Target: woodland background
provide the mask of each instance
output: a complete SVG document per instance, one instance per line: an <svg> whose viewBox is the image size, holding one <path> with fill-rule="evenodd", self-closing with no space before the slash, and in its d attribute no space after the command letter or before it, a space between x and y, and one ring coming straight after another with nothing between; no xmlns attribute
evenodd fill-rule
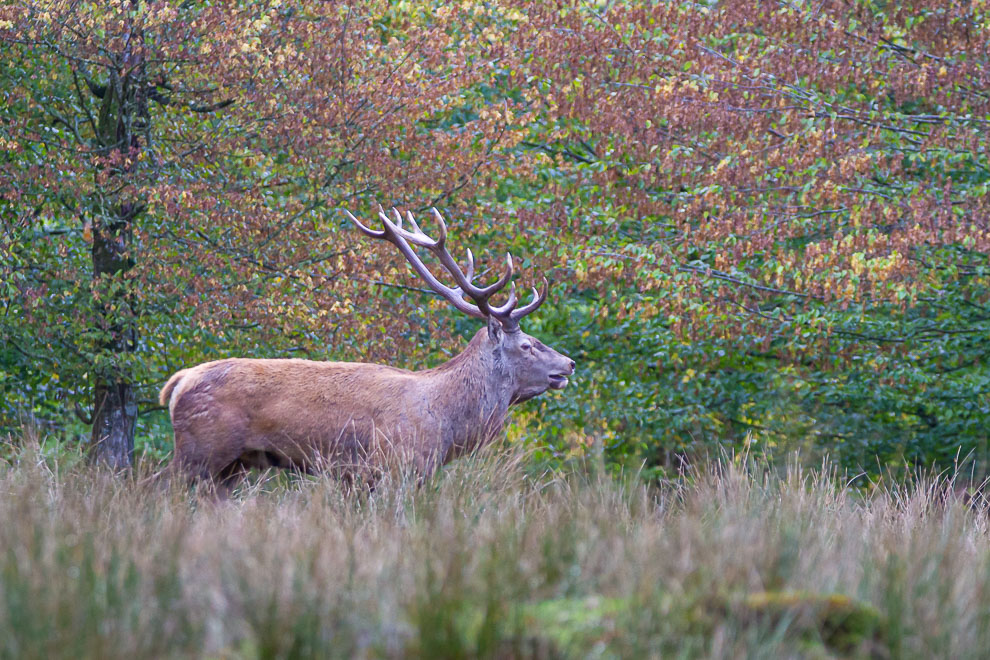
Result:
<svg viewBox="0 0 990 660"><path fill-rule="evenodd" d="M647 474L661 474L693 455L732 449L801 450L810 458L826 452L846 467L871 471L948 464L969 456L985 471L990 439L990 195L990 31L985 0L712 2L292 2L4 2L0 8L0 432L38 426L46 437L110 438L96 451L115 465L131 462L131 445L160 457L171 448L170 427L155 393L173 371L209 359L243 356L381 361L409 368L433 366L456 352L477 325L423 292L400 257L356 232L341 209L373 220L377 202L425 215L431 205L444 211L458 255L469 245L494 274L506 249L522 260L524 283L552 279L551 298L524 328L577 360L579 372L567 390L522 405L509 434L553 461L599 453L610 465L645 465Z"/></svg>

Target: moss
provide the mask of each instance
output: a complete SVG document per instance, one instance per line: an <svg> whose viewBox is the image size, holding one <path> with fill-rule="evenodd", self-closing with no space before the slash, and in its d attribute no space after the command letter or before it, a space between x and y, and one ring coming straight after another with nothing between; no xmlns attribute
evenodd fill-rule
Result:
<svg viewBox="0 0 990 660"><path fill-rule="evenodd" d="M819 594L801 591L767 591L749 594L730 610L744 622L760 621L775 626L786 625L792 628L799 636L814 640L819 639L830 650L844 654L867 652L883 643L884 620L880 612L871 606L857 601L843 594Z"/></svg>
<svg viewBox="0 0 990 660"><path fill-rule="evenodd" d="M598 642L606 641L615 631L616 619L628 608L628 603L625 599L603 597L595 595L581 598L562 598L543 601L523 606L520 611L523 625L527 631L538 632L562 649L588 648Z"/></svg>

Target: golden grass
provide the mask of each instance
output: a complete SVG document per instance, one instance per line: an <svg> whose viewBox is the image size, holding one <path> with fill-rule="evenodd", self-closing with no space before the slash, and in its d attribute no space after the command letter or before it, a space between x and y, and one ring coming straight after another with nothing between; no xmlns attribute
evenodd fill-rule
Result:
<svg viewBox="0 0 990 660"><path fill-rule="evenodd" d="M535 473L524 455L504 450L458 461L422 488L400 474L387 479L373 492L349 492L331 478L257 479L228 501L217 502L180 487L167 490L97 470L66 455L45 456L27 442L0 471L0 658L216 657L221 658L369 657L983 657L990 646L990 539L985 502L959 496L951 478L918 479L914 484L854 489L830 470L773 469L724 461L665 484L651 486L589 472Z"/></svg>

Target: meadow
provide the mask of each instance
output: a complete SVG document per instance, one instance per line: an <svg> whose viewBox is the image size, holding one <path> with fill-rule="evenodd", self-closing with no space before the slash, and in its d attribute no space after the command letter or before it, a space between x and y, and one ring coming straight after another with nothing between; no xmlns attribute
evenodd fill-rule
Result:
<svg viewBox="0 0 990 660"><path fill-rule="evenodd" d="M162 487L142 477L116 475L95 468L71 449L52 447L30 435L8 439L0 466L0 658L209 657L213 658L408 657L589 658L696 657L983 657L990 646L990 538L985 500L950 473L890 483L837 473L826 466L776 468L748 456L729 456L649 484L636 474L617 476L592 464L542 471L524 451L504 447L456 461L422 487L402 473L388 476L371 492L326 478L257 475L229 500L219 501L194 489Z"/></svg>
<svg viewBox="0 0 990 660"><path fill-rule="evenodd" d="M990 648L990 546L983 483L990 470L990 16L987 2L772 2L692 2L496 0L125 2L0 2L0 658L735 658L984 658ZM493 313L484 295L471 310L450 262L492 283L508 251L516 261L493 305L543 282L553 288L522 328L577 363L543 375L562 391L536 396L510 411L507 443L453 463L423 484L399 469L370 490L325 477L256 474L229 498L149 478L173 449L172 426L158 391L179 369L228 357L371 362L418 370L450 361ZM501 398L457 379L424 407L378 382L356 392L337 384L302 398L290 416L254 425L276 439L297 419L360 419L352 394L376 410L394 408L399 429L420 412L461 419L460 403ZM419 218L427 235L442 236L432 206L450 222L450 252L418 239L428 277L404 252L360 232L352 218L380 228L379 207ZM503 336L521 320L502 308ZM235 421L201 436L236 435ZM518 386L503 401L529 399Z"/></svg>

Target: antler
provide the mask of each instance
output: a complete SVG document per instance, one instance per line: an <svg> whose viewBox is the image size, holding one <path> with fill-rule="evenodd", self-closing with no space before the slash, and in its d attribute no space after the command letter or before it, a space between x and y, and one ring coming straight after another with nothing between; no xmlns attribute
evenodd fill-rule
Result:
<svg viewBox="0 0 990 660"><path fill-rule="evenodd" d="M360 230L369 236L386 240L396 246L430 288L447 300L460 311L479 319L496 318L506 332L518 330L520 319L535 310L545 301L549 288L549 283L545 277L542 293L533 287L533 300L518 309L514 282L510 282L513 272L512 255L507 253L506 268L501 277L491 285L483 287L476 286L472 281L475 268L474 255L467 249L467 272L462 271L454 258L446 248L447 228L443 218L436 208L432 209L439 227L439 238L433 240L421 230L411 213L407 211L406 216L412 231L403 228L403 219L399 211L393 208L394 222L385 214L383 207L379 206L379 215L385 227L381 230L374 230L364 225L349 211L344 211ZM433 254L454 280L456 286L450 287L443 284L431 273L412 246L425 248ZM490 302L492 295L502 290L508 282L510 286L507 301L499 306L493 306ZM464 295L473 300L475 304L464 301Z"/></svg>

